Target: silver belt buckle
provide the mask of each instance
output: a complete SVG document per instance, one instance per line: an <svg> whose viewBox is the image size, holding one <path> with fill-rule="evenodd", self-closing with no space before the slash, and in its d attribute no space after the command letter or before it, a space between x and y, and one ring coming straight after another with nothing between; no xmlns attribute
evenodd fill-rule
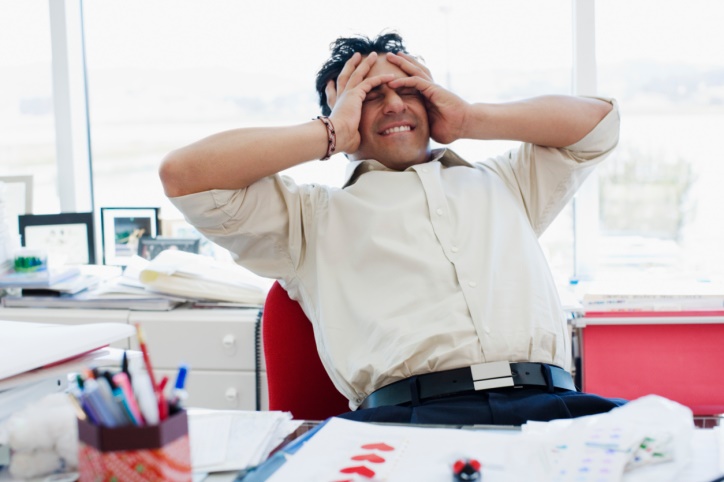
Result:
<svg viewBox="0 0 724 482"><path fill-rule="evenodd" d="M470 366L472 376L475 390L482 390L505 387L513 387L514 385L509 361L498 361L478 364Z"/></svg>

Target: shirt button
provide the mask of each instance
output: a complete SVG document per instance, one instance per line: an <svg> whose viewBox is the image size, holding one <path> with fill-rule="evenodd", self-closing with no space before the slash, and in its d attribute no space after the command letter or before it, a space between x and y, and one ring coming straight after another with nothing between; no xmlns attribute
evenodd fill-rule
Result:
<svg viewBox="0 0 724 482"><path fill-rule="evenodd" d="M460 249L456 246L453 246L452 245L451 250L453 253L457 253L459 250Z"/></svg>
<svg viewBox="0 0 724 482"><path fill-rule="evenodd" d="M477 283L474 281L470 281L468 284L469 286L473 288L477 286Z"/></svg>
<svg viewBox="0 0 724 482"><path fill-rule="evenodd" d="M436 211L436 214L440 216L441 216L445 213L444 212L442 208L438 208Z"/></svg>

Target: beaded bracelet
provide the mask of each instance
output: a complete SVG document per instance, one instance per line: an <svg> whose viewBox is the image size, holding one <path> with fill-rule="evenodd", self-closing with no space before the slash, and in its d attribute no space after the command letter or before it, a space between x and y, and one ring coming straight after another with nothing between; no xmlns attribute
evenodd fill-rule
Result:
<svg viewBox="0 0 724 482"><path fill-rule="evenodd" d="M325 161L329 159L335 152L336 146L336 135L334 127L329 117L325 116L317 116L316 119L318 119L325 125L327 132L328 140L328 144L326 154L324 157L320 158L321 161Z"/></svg>

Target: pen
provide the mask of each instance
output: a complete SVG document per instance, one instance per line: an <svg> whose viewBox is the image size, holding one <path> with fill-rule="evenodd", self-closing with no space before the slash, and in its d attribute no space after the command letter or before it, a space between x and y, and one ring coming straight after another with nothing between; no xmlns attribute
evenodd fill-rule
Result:
<svg viewBox="0 0 724 482"><path fill-rule="evenodd" d="M115 426L120 426L132 423L132 419L128 415L124 409L122 400L117 399L114 395L114 389L106 377L102 375L96 378L99 391L110 413L115 421Z"/></svg>
<svg viewBox="0 0 724 482"><path fill-rule="evenodd" d="M131 377L129 369L128 358L127 353L124 349L122 357L121 371L126 374L130 382Z"/></svg>
<svg viewBox="0 0 724 482"><path fill-rule="evenodd" d="M163 394L165 390L165 388L168 383L168 376L164 375L161 379L158 387L160 392Z"/></svg>
<svg viewBox="0 0 724 482"><path fill-rule="evenodd" d="M122 410L124 418L122 425L126 425L130 424L136 426L142 426L142 420L135 417L129 405L128 400L125 395L123 391L119 386L113 390L113 395L118 407Z"/></svg>
<svg viewBox="0 0 724 482"><path fill-rule="evenodd" d="M158 386L160 396L159 413L160 419L164 420L168 417L169 411L168 405L168 401L165 396L165 388L169 382L168 376L164 375L161 379Z"/></svg>
<svg viewBox="0 0 724 482"><path fill-rule="evenodd" d="M113 376L109 371L105 370L100 372L99 373L100 377L102 377L106 379L111 389L111 390L115 390L116 386L115 382L113 380ZM97 377L98 379L98 374Z"/></svg>
<svg viewBox="0 0 724 482"><path fill-rule="evenodd" d="M134 425L143 425L143 418L138 405L131 386L131 383L127 374L123 372L113 375L113 380L117 387L114 391L114 395L117 397L120 395L124 406L131 418Z"/></svg>
<svg viewBox="0 0 724 482"><path fill-rule="evenodd" d="M76 394L69 392L68 395L77 417L80 420L85 420L89 418L82 406Z"/></svg>
<svg viewBox="0 0 724 482"><path fill-rule="evenodd" d="M100 421L99 417L88 404L83 397L83 391L76 387L70 387L69 392L70 397L75 400L75 403L79 405L82 411L90 422L95 425L100 425ZM85 419L82 417L78 414L78 419Z"/></svg>
<svg viewBox="0 0 724 482"><path fill-rule="evenodd" d="M82 390L83 390L84 386L84 382L83 378L80 374L76 374L76 383L79 389Z"/></svg>
<svg viewBox="0 0 724 482"><path fill-rule="evenodd" d="M158 408L158 415L160 420L165 420L164 411L165 401L162 393L159 389L159 387L156 382L146 344L140 324L136 323L137 337L141 350L148 375L154 392L156 397L156 401Z"/></svg>

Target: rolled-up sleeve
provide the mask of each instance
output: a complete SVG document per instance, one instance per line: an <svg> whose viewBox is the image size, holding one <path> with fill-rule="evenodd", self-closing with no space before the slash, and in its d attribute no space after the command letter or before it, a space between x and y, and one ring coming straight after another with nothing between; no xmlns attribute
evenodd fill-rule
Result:
<svg viewBox="0 0 724 482"><path fill-rule="evenodd" d="M552 148L525 143L501 156L485 161L483 165L497 172L522 203L532 227L539 237L569 201L596 165L602 161L611 153L618 143L619 135L620 117L617 102L612 99L599 99L612 103L612 109L590 132L579 141L563 148Z"/></svg>
<svg viewBox="0 0 724 482"><path fill-rule="evenodd" d="M279 279L289 279L295 276L306 245L303 233L314 231L304 227L306 222L314 222L313 212L321 191L313 186L297 186L289 177L274 175L263 179L244 189L236 190L214 190L171 198L171 202L183 213L187 221L194 226L207 238L230 251L239 263L261 276Z"/></svg>
<svg viewBox="0 0 724 482"><path fill-rule="evenodd" d="M570 155L572 159L580 163L592 161L599 161L603 159L618 145L620 125L620 115L617 102L613 99L605 99L601 98L598 100L603 100L612 104L612 109L583 139L571 145L564 148Z"/></svg>

